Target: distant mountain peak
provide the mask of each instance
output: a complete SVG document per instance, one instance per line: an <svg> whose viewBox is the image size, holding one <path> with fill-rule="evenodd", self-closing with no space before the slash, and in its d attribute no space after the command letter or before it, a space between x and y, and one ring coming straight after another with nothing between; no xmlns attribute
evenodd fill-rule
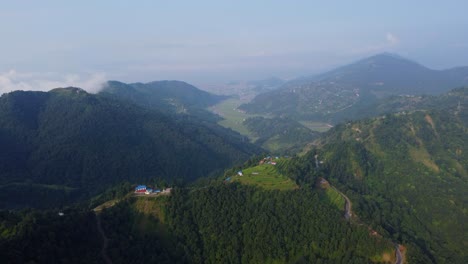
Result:
<svg viewBox="0 0 468 264"><path fill-rule="evenodd" d="M294 80L287 83L277 90L259 95L248 104L241 106L241 109L251 113L269 114L278 116L285 115L293 116L297 119L329 121L338 116L344 116L352 110L371 104L381 98L394 95L406 95L439 94L453 88L468 85L468 67L462 67L446 70L433 70L397 54L385 52L368 57L309 78Z"/></svg>
<svg viewBox="0 0 468 264"><path fill-rule="evenodd" d="M403 57L396 53L387 52L384 52L376 54L373 56L389 57L401 59L407 60L407 58Z"/></svg>
<svg viewBox="0 0 468 264"><path fill-rule="evenodd" d="M107 85L118 84L123 84L127 85L125 83L115 80L110 80L106 82Z"/></svg>
<svg viewBox="0 0 468 264"><path fill-rule="evenodd" d="M400 63L416 65L420 67L422 67L426 68L426 67L414 61L399 55L395 53L385 52L377 54L376 54L366 58L360 60L355 63L356 64L363 63L363 62L367 63L371 62L378 63L390 63L388 62L396 63Z"/></svg>
<svg viewBox="0 0 468 264"><path fill-rule="evenodd" d="M159 80L157 81L153 81L146 83L147 85L150 84L186 84L191 86L193 86L187 83L187 82L176 80Z"/></svg>

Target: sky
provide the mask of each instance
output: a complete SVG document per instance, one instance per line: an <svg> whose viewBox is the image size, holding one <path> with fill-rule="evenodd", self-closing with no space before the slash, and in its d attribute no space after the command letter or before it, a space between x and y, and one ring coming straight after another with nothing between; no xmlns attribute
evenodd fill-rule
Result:
<svg viewBox="0 0 468 264"><path fill-rule="evenodd" d="M169 79L181 80L200 85L222 83L234 80L257 80L274 76L287 79L315 74L382 52L392 52L416 61L430 68L439 69L468 65L468 1L397 1L330 1L296 0L280 1L274 0L198 1L127 1L111 0L89 1L38 1L26 0L14 1L0 0L0 94L13 90L44 90L73 85L95 93L103 82L110 79L126 82L144 82Z"/></svg>

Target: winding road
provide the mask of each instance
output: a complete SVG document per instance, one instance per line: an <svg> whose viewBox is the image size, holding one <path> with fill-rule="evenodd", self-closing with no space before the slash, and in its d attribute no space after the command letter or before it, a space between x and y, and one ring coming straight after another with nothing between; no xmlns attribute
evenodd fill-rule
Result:
<svg viewBox="0 0 468 264"><path fill-rule="evenodd" d="M111 207L115 205L119 200L113 200L106 202L95 208L93 210L95 214L96 224L98 231L102 237L103 243L101 250L101 255L104 260L106 264L112 264L112 260L110 258L107 253L107 251L109 240L105 234L105 233L102 227L101 219L100 214L103 209Z"/></svg>
<svg viewBox="0 0 468 264"><path fill-rule="evenodd" d="M345 200L345 212L344 216L347 221L348 221L351 219L352 215L352 204L349 198L343 193L333 186L331 184L330 187L337 191ZM396 243L395 244L395 258L396 256L395 264L402 264L404 263L403 259L403 255L400 249L400 245Z"/></svg>
<svg viewBox="0 0 468 264"><path fill-rule="evenodd" d="M350 200L347 196L333 186L331 185L329 186L332 188L340 194L345 200L345 213L344 215L345 219L349 221L351 219L352 215L352 204Z"/></svg>
<svg viewBox="0 0 468 264"><path fill-rule="evenodd" d="M103 245L101 250L101 254L106 264L112 264L112 262L107 253L108 242L109 240L106 236L103 229L102 230L101 218L99 213L95 211L96 221L97 227L100 234L103 240Z"/></svg>
<svg viewBox="0 0 468 264"><path fill-rule="evenodd" d="M400 250L400 246L399 244L395 244L396 254L396 259L395 264L402 264L403 262L403 258L402 254Z"/></svg>

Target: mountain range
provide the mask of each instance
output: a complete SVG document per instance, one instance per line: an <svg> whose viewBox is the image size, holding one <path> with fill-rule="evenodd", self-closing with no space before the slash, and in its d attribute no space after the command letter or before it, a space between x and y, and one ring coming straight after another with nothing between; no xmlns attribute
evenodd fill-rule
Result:
<svg viewBox="0 0 468 264"><path fill-rule="evenodd" d="M335 122L352 118L348 113L364 108L376 102L378 99L393 95L408 95L439 94L460 86L468 85L468 67L460 67L444 70L434 70L394 54L382 53L313 77L297 79L286 83L278 89L258 95L249 104L244 104L240 108L250 113L292 117L298 120L309 120Z"/></svg>
<svg viewBox="0 0 468 264"><path fill-rule="evenodd" d="M465 68L435 71L391 54L381 54L318 76L291 81L278 90L265 93L265 98L275 93L281 100L278 113L248 118L244 122L258 139L256 144L275 149L281 145L294 151L306 146L304 151L296 155L259 155L263 150L249 142L241 135L216 124L217 116L205 114L205 108L223 99L182 82L166 81L143 84L128 84L110 81L100 94L90 94L79 88L60 88L45 92L14 91L0 96L0 263L99 263L107 259L117 263L397 263L401 252L405 263L468 263L467 242L468 134L468 87L448 89L465 83ZM142 196L132 195L133 187L144 183L160 188L170 185L174 188L168 195ZM315 119L337 123L325 133L312 132L297 120ZM298 108L315 102L314 91L324 100L313 108ZM339 110L339 105L352 102L350 107Z"/></svg>

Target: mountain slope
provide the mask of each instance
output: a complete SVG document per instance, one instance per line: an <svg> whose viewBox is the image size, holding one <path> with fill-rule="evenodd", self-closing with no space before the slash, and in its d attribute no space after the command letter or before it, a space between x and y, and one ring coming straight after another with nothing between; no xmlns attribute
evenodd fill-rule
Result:
<svg viewBox="0 0 468 264"><path fill-rule="evenodd" d="M292 191L268 191L240 184L217 184L199 188L174 188L170 196L136 197L124 199L113 206L101 212L99 216L101 229L108 239L107 255L115 263L357 263L391 263L394 255L393 245L389 239L372 235L365 226L351 225L343 219L341 211L324 198L321 191L308 188ZM57 211L33 212L0 212L0 260L4 263L45 263L65 261L72 263L103 263L103 257L99 252L103 247L94 216L85 210L66 209L60 217Z"/></svg>
<svg viewBox="0 0 468 264"><path fill-rule="evenodd" d="M100 94L117 98L131 102L146 108L158 110L170 114L177 113L197 116L215 120L219 118L204 109L209 106L213 105L226 98L225 96L214 95L199 89L187 83L180 81L157 81L146 83L137 83L127 84L116 81L108 81Z"/></svg>
<svg viewBox="0 0 468 264"><path fill-rule="evenodd" d="M280 89L257 96L251 103L241 106L242 109L252 113L257 113L279 115L287 115L300 120L306 119L327 121L338 115L357 107L365 107L380 98L392 95L403 95L438 94L446 91L451 88L468 85L468 67L462 67L440 71L430 69L416 63L393 54L384 53L373 56L314 77L294 81L287 83Z"/></svg>
<svg viewBox="0 0 468 264"><path fill-rule="evenodd" d="M285 167L283 173L287 174L301 182L314 182L318 176L327 177L353 200L353 208L364 221L375 226L381 226L401 243L408 245L408 260L417 263L466 263L468 256L465 249L468 245L466 223L468 219L466 191L468 187L468 103L465 92L465 97L460 97L460 103L456 102L441 104L432 109L402 113L340 125L332 129L320 140L316 142L317 147L306 155ZM315 156L324 163L315 164ZM443 102L443 96L433 101Z"/></svg>
<svg viewBox="0 0 468 264"><path fill-rule="evenodd" d="M431 95L413 96L391 96L380 99L371 104L366 105L362 107L356 106L334 115L331 119L332 122L338 122L342 120L355 120L367 117L382 115L389 113L404 112L419 110L437 109L440 110L450 107L455 111L460 107L462 102L466 102L468 94L468 87L459 88L453 89L448 92L438 96Z"/></svg>
<svg viewBox="0 0 468 264"><path fill-rule="evenodd" d="M275 152L293 151L302 148L304 144L311 142L318 137L319 133L309 129L293 119L279 117L275 118L252 117L247 119L243 122L255 137L259 138L254 142L257 144L268 150Z"/></svg>
<svg viewBox="0 0 468 264"><path fill-rule="evenodd" d="M25 202L30 205L63 204L68 200L54 193L58 192L73 200L78 197L88 197L113 184L123 181L133 182L150 178L179 179L192 180L243 161L259 150L255 147L244 142L241 136L230 131L211 124L205 125L167 117L159 112L147 110L122 101L89 94L78 88L54 89L49 93L39 92L13 92L0 97L0 182L2 191L1 198L2 206ZM58 198L53 201L30 198L35 197ZM22 196L23 190L35 189Z"/></svg>

